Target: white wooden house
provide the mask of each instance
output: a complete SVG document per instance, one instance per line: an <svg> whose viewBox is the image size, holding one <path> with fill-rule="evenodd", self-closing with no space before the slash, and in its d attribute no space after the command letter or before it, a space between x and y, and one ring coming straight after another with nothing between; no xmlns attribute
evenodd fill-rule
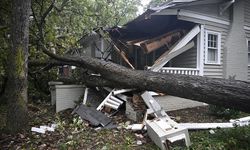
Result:
<svg viewBox="0 0 250 150"><path fill-rule="evenodd" d="M250 0L168 0L167 2L157 7L148 9L145 13L130 22L119 28L117 27L109 32L112 38L123 42L129 48L125 51L130 61L139 69L150 68L154 71L165 72L179 74L197 75L215 78L225 78L234 77L239 80L250 81ZM180 31L177 35L175 31Z"/></svg>

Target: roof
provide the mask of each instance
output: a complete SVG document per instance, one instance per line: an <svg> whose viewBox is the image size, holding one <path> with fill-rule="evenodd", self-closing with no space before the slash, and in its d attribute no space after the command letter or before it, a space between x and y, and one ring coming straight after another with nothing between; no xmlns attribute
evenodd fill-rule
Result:
<svg viewBox="0 0 250 150"><path fill-rule="evenodd" d="M113 38L118 39L125 40L141 39L153 37L157 36L163 33L169 32L170 31L177 26L182 28L183 29L189 29L194 26L194 23L186 21L178 20L176 15L152 15L152 14L160 12L166 9L174 9L178 10L187 7L197 5L216 4L228 1L231 1L229 0L169 0L166 2L161 4L161 5L151 8L147 10L142 14L133 20L127 23L121 27L116 27L112 28L109 32Z"/></svg>
<svg viewBox="0 0 250 150"><path fill-rule="evenodd" d="M219 3L225 1L230 1L228 0L168 0L168 1L163 3L158 6L150 8L149 9L156 11L160 11L164 9L171 8L186 7L186 6L195 5L208 4Z"/></svg>

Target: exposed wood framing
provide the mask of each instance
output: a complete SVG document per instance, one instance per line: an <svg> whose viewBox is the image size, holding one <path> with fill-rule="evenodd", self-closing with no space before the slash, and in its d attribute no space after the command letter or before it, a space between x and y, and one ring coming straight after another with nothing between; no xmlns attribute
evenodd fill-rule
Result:
<svg viewBox="0 0 250 150"><path fill-rule="evenodd" d="M191 48L195 45L194 44L193 42L189 42L199 33L200 33L200 29L199 25L197 25L187 34L175 45L168 51L165 52L161 57L156 60L154 64L150 70L156 72L160 70L168 61L182 53Z"/></svg>
<svg viewBox="0 0 250 150"><path fill-rule="evenodd" d="M191 41L191 42L177 50L178 51L166 51L160 58L156 60L155 64L149 69L152 71L157 72L169 61L173 58L190 49L195 45L193 41Z"/></svg>

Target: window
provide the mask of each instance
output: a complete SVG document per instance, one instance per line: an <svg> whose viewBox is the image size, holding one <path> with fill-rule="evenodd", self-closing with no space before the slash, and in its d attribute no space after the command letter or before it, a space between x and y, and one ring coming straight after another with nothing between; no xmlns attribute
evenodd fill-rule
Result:
<svg viewBox="0 0 250 150"><path fill-rule="evenodd" d="M248 47L248 64L250 67L250 40L247 41Z"/></svg>
<svg viewBox="0 0 250 150"><path fill-rule="evenodd" d="M220 44L221 40L221 34L217 32L210 31L206 31L206 50L205 55L206 55L205 59L205 63L210 64L220 64L220 56L221 42Z"/></svg>

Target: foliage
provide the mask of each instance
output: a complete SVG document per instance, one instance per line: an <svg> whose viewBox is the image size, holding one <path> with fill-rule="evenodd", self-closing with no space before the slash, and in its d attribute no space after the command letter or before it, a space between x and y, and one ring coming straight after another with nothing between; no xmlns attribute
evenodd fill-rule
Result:
<svg viewBox="0 0 250 150"><path fill-rule="evenodd" d="M151 0L148 6L148 8L153 7L159 6L161 4L165 2L167 2L167 0Z"/></svg>
<svg viewBox="0 0 250 150"><path fill-rule="evenodd" d="M116 25L120 25L135 17L137 9L137 5L139 5L140 0L127 0L129 1L121 0L114 1L112 0L60 0L56 1L46 0L42 0L40 1L36 0L32 2L32 16L30 32L31 36L30 41L30 60L46 60L49 58L41 52L41 47L37 40L43 41L51 50L55 50L57 54L64 55L70 49L79 46L78 41L85 35L89 33L94 29L101 27L111 27ZM43 94L45 97L49 90L43 90L48 88L47 82L51 80L56 80L57 71L56 69L44 72L45 71L36 71L40 69L33 68L29 68L29 72L37 72L29 77L30 85L29 89L31 97L39 95L40 99L46 99L46 97L41 98ZM48 9L52 6L52 9Z"/></svg>
<svg viewBox="0 0 250 150"><path fill-rule="evenodd" d="M237 110L226 108L213 105L209 105L209 110L211 114L217 117L224 118L224 119L237 118L239 116L240 112Z"/></svg>
<svg viewBox="0 0 250 150"><path fill-rule="evenodd" d="M5 82L6 67L7 61L7 51L9 47L8 43L9 39L9 30L10 20L8 19L10 15L10 4L8 0L1 0L0 3L0 99L1 99L0 103L1 103L5 102L2 100L5 98L1 97L4 91L5 85L4 86Z"/></svg>
<svg viewBox="0 0 250 150"><path fill-rule="evenodd" d="M230 150L239 149L237 150L243 149L249 149L250 145L250 127L248 126L246 127L238 127L230 129L219 129L214 131L217 133L213 134L209 134L209 132L207 131L199 132L195 132L191 134L191 139L193 144L191 147L191 149L205 149L210 150L215 149L222 150L226 149Z"/></svg>

